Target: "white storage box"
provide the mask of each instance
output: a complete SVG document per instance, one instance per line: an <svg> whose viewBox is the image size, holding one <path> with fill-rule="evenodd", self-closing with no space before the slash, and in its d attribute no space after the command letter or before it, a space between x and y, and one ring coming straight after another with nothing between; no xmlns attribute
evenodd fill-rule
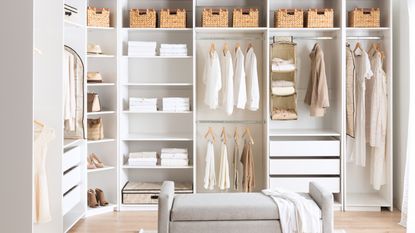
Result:
<svg viewBox="0 0 415 233"><path fill-rule="evenodd" d="M330 156L340 156L340 142L337 140L291 140L293 141L285 140L279 141L270 141L270 157L283 157L296 156L300 157L313 156L319 156L323 157Z"/></svg>
<svg viewBox="0 0 415 233"><path fill-rule="evenodd" d="M333 193L340 193L340 177L270 177L270 187L271 189L275 188L279 188L289 190L294 192L298 192L309 193L309 186L310 182L318 182L328 190Z"/></svg>
<svg viewBox="0 0 415 233"><path fill-rule="evenodd" d="M80 147L74 147L67 151L63 154L62 167L62 169L64 172L73 167L81 163L81 161L82 151Z"/></svg>
<svg viewBox="0 0 415 233"><path fill-rule="evenodd" d="M62 186L62 190L63 194L67 192L68 190L77 185L80 183L81 183L81 171L80 167L75 167L75 168L69 171L63 175Z"/></svg>
<svg viewBox="0 0 415 233"><path fill-rule="evenodd" d="M340 159L270 159L270 175L340 175Z"/></svg>
<svg viewBox="0 0 415 233"><path fill-rule="evenodd" d="M77 186L65 195L63 196L62 209L62 214L64 215L67 213L79 203L80 203L81 199L81 191L79 186Z"/></svg>

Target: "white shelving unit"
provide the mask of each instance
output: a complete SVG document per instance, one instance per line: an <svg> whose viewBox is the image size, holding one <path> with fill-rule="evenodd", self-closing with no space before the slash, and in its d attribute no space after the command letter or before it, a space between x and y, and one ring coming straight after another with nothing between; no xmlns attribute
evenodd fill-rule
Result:
<svg viewBox="0 0 415 233"><path fill-rule="evenodd" d="M387 184L379 191L371 190L368 168L358 168L346 162L346 143L345 44L361 36L379 38L386 53L385 68L389 82L389 106L392 110L392 22L390 0L308 0L259 0L195 0L191 1L173 0L119 0L88 0L87 5L111 8L111 28L86 27L85 23L64 21L67 30L84 30L86 42L100 44L106 55L85 55L87 71L100 71L104 78L104 83L86 84L86 88L99 94L104 112L90 113L86 117L103 117L106 139L87 142L88 153L96 152L108 167L88 171L88 188L101 187L112 205L103 208L87 210L87 216L114 210L139 210L154 209L156 205L123 205L121 197L122 189L127 181L159 181L168 180L193 182L193 192L205 192L202 186L206 141L203 137L208 127L213 127L218 138L222 127L227 127L229 142L228 149L232 151L233 133L236 127L242 134L244 127L250 127L255 141L254 147L257 191L277 184L283 184L280 175L270 174L271 164L287 162L275 155L271 145L276 142L320 142L337 145L338 153L330 159L336 159L339 171L326 176L305 174L295 178L311 178L325 182L335 188L335 207L339 210L379 210L384 207L392 209L392 111L389 111L387 177ZM236 110L230 118L220 109L212 111L203 104L204 85L201 79L206 56L211 43L215 43L217 51L221 51L225 41L233 53L233 48L238 42L244 52L250 42L253 46L258 60L258 71L261 97L260 110L255 112ZM273 36L292 36L297 44L297 54L298 66L297 77L298 121L271 121L270 116L270 46ZM320 43L325 53L330 100L330 107L323 118L309 117L309 108L303 102L309 78L309 53L316 42ZM280 8L334 8L334 28L273 28L274 11ZM260 9L260 25L256 28L204 28L201 24L201 13L204 7L220 7L229 9L231 19L233 7L254 7ZM179 29L149 28L129 28L129 12L130 8L185 8L187 12L187 28ZM191 163L183 167L138 167L126 165L128 152L148 150L157 151L165 147L183 147L188 149ZM191 112L136 112L128 110L129 97L189 97L191 102ZM181 57L136 57L128 56L127 41L157 41L158 45L162 43L187 43L189 56ZM382 12L381 28L350 28L347 24L347 14L353 7L380 7ZM292 179L294 187L304 188L302 179ZM363 40L362 45L366 47L374 40ZM312 159L329 159L317 154ZM286 179L290 174L283 174Z"/></svg>

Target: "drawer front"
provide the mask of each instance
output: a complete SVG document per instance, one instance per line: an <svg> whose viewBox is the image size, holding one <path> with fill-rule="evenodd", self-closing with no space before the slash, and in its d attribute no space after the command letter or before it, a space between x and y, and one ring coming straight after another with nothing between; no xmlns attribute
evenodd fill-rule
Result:
<svg viewBox="0 0 415 233"><path fill-rule="evenodd" d="M158 198L159 194L155 193L145 193L147 194L139 193L124 193L123 196L123 204L157 204L158 202Z"/></svg>
<svg viewBox="0 0 415 233"><path fill-rule="evenodd" d="M323 140L319 141L316 140L312 141L270 141L270 157L283 157L296 156L300 157L311 156L340 156L340 142L337 140Z"/></svg>
<svg viewBox="0 0 415 233"><path fill-rule="evenodd" d="M79 185L72 190L70 192L63 196L62 211L63 215L64 215L70 211L73 207L79 203L80 203L81 199L81 193Z"/></svg>
<svg viewBox="0 0 415 233"><path fill-rule="evenodd" d="M319 183L333 193L340 193L340 178L336 177L294 177L271 177L270 180L270 189L276 188L280 188L285 189L292 191L297 192L309 193L309 182L317 182Z"/></svg>
<svg viewBox="0 0 415 233"><path fill-rule="evenodd" d="M340 175L340 159L270 159L270 175Z"/></svg>
<svg viewBox="0 0 415 233"><path fill-rule="evenodd" d="M63 154L62 168L64 172L71 168L81 163L81 154L82 152L80 147L74 147Z"/></svg>
<svg viewBox="0 0 415 233"><path fill-rule="evenodd" d="M75 168L69 171L68 173L64 174L62 182L62 189L63 193L65 193L70 189L75 186L81 183L81 172L80 167L75 167Z"/></svg>

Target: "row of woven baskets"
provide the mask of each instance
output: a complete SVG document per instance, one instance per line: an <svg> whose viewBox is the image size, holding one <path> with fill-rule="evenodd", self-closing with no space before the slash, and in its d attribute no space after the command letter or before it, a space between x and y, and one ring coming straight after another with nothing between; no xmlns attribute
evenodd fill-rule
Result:
<svg viewBox="0 0 415 233"><path fill-rule="evenodd" d="M259 27L259 10L254 8L234 8L232 14L232 27ZM228 9L222 8L216 9L208 8L204 8L202 14L202 27L229 27L229 14Z"/></svg>

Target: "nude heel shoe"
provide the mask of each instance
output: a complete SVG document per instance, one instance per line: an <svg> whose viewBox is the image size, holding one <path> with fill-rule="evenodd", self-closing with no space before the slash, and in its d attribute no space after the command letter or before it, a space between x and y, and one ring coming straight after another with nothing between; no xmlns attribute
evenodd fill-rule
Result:
<svg viewBox="0 0 415 233"><path fill-rule="evenodd" d="M91 208L95 208L99 206L99 204L98 204L95 191L93 189L89 189L87 195L87 202L89 207Z"/></svg>
<svg viewBox="0 0 415 233"><path fill-rule="evenodd" d="M96 188L95 190L96 196L96 198L100 206L107 206L109 204L105 197L104 192L100 189Z"/></svg>
<svg viewBox="0 0 415 233"><path fill-rule="evenodd" d="M98 168L103 168L106 166L103 163L98 157L95 153L92 153L90 156L90 158L97 169Z"/></svg>
<svg viewBox="0 0 415 233"><path fill-rule="evenodd" d="M88 156L87 161L87 169L96 169L97 168L93 162L90 156L89 158Z"/></svg>

